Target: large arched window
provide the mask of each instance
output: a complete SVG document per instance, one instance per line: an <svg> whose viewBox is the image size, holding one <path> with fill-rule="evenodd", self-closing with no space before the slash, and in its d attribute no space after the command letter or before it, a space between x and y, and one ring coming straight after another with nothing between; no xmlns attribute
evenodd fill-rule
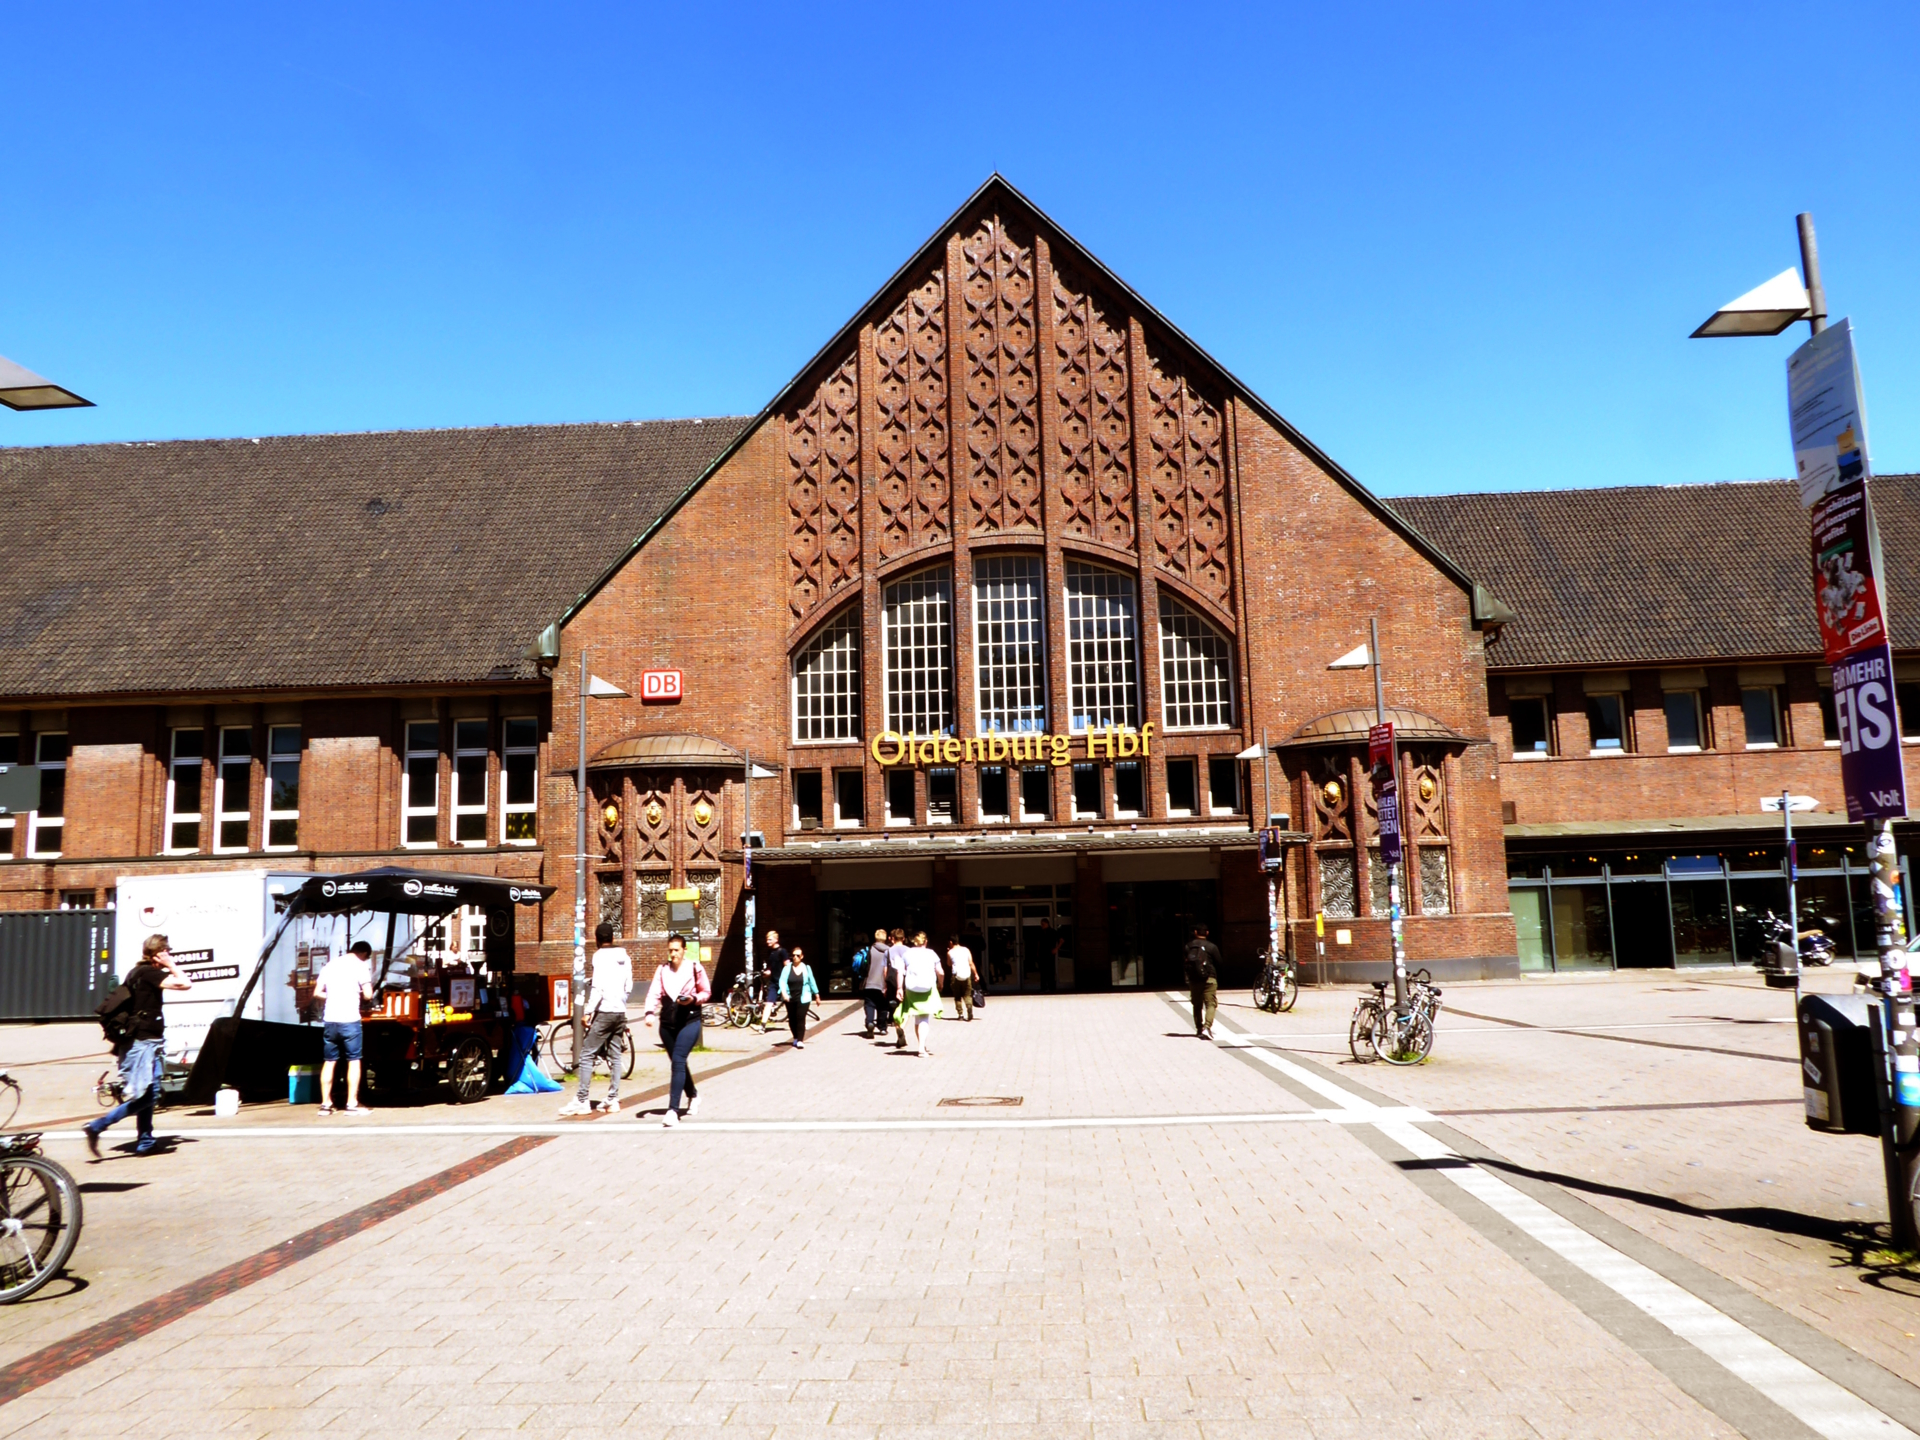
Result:
<svg viewBox="0 0 1920 1440"><path fill-rule="evenodd" d="M942 566L922 570L888 584L882 592L882 655L887 728L902 735L934 736L952 733L956 725L952 678L952 571Z"/></svg>
<svg viewBox="0 0 1920 1440"><path fill-rule="evenodd" d="M796 656L793 665L793 732L796 742L833 742L858 741L861 737L861 694L859 644L859 611L857 605L849 607L822 628Z"/></svg>
<svg viewBox="0 0 1920 1440"><path fill-rule="evenodd" d="M974 564L975 657L978 727L981 732L1045 731L1047 724L1042 561L1036 554L979 557Z"/></svg>
<svg viewBox="0 0 1920 1440"><path fill-rule="evenodd" d="M1074 734L1110 726L1132 729L1139 725L1136 585L1131 575L1069 559L1065 567L1065 608L1070 726Z"/></svg>
<svg viewBox="0 0 1920 1440"><path fill-rule="evenodd" d="M1231 726L1233 718L1233 670L1231 641L1195 610L1177 600L1163 589L1159 596L1163 723L1168 730L1218 728Z"/></svg>

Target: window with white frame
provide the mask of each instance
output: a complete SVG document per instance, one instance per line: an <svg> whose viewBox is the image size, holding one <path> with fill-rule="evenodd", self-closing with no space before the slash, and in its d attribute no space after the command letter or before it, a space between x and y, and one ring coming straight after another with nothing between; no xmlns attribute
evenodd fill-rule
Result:
<svg viewBox="0 0 1920 1440"><path fill-rule="evenodd" d="M30 816L30 854L41 857L56 857L61 853L64 834L64 794L70 738L64 733L47 733L36 736L36 763L41 772L41 790L40 805Z"/></svg>
<svg viewBox="0 0 1920 1440"><path fill-rule="evenodd" d="M508 717L503 720L502 776L503 786L503 841L509 844L532 844L537 839L537 792L538 728L535 718Z"/></svg>
<svg viewBox="0 0 1920 1440"><path fill-rule="evenodd" d="M1037 555L1013 555L977 559L974 567L975 655L978 727L981 732L1044 731L1047 725L1042 562Z"/></svg>
<svg viewBox="0 0 1920 1440"><path fill-rule="evenodd" d="M252 731L246 728L231 727L220 730L215 792L217 822L215 850L221 852L245 852L249 847L250 799L252 752Z"/></svg>
<svg viewBox="0 0 1920 1440"><path fill-rule="evenodd" d="M907 736L951 735L955 725L952 673L951 568L943 566L923 570L888 584L883 590L882 621L883 679L888 730Z"/></svg>
<svg viewBox="0 0 1920 1440"><path fill-rule="evenodd" d="M857 606L846 609L830 622L797 654L793 666L793 721L795 742L843 742L860 740L861 698L859 647L859 612Z"/></svg>
<svg viewBox="0 0 1920 1440"><path fill-rule="evenodd" d="M409 846L431 846L437 843L437 831L440 728L436 721L408 722L405 728L405 749L402 782L403 844Z"/></svg>
<svg viewBox="0 0 1920 1440"><path fill-rule="evenodd" d="M266 848L270 850L291 850L298 846L299 798L299 782L301 761L301 732L297 724L270 727L266 782Z"/></svg>
<svg viewBox="0 0 1920 1440"><path fill-rule="evenodd" d="M485 845L487 841L489 722L484 719L464 719L454 721L455 750L453 764L454 834L455 842L464 845Z"/></svg>
<svg viewBox="0 0 1920 1440"><path fill-rule="evenodd" d="M194 853L200 849L203 818L202 808L204 741L204 731L198 728L176 729L172 732L167 787L166 849L168 853Z"/></svg>
<svg viewBox="0 0 1920 1440"><path fill-rule="evenodd" d="M1136 586L1132 575L1072 560L1066 562L1064 587L1070 721L1073 734L1112 726L1132 730L1139 725Z"/></svg>
<svg viewBox="0 0 1920 1440"><path fill-rule="evenodd" d="M0 734L0 765L17 765L20 761L20 747L18 733ZM11 856L14 848L15 817L9 814L0 817L0 858Z"/></svg>
<svg viewBox="0 0 1920 1440"><path fill-rule="evenodd" d="M1775 748L1782 742L1782 732L1777 688L1771 685L1742 687L1741 698L1746 734L1746 749Z"/></svg>
<svg viewBox="0 0 1920 1440"><path fill-rule="evenodd" d="M1233 671L1231 645L1224 635L1197 612L1162 590L1159 596L1163 722L1168 730L1225 728L1233 722Z"/></svg>

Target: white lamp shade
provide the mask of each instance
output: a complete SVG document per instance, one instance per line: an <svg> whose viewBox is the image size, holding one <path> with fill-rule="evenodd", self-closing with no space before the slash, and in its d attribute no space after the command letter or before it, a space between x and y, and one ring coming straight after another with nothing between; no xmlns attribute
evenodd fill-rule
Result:
<svg viewBox="0 0 1920 1440"><path fill-rule="evenodd" d="M1808 295L1796 271L1789 269L1721 307L1691 334L1693 338L1778 335L1796 321L1808 318L1810 311Z"/></svg>

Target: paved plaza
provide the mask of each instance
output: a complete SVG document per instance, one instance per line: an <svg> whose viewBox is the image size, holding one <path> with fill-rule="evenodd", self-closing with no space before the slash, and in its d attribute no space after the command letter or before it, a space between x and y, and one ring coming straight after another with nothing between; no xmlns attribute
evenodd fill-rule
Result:
<svg viewBox="0 0 1920 1440"><path fill-rule="evenodd" d="M924 1059L866 1042L844 1000L822 999L823 1024L801 1053L751 1031L713 1036L700 1116L672 1132L658 1126L660 1064L647 1054L619 1117L556 1124L557 1095L319 1119L311 1107L163 1113L166 1153L89 1162L75 1135L104 1053L90 1026L8 1027L0 1058L27 1087L30 1120L86 1187L87 1223L69 1277L0 1317L0 1436L230 1435L1041 1436L1899 1436L1920 1433L1920 1269L1882 1250L1886 1201L1874 1142L1812 1134L1803 1124L1789 999L1746 972L1710 971L1449 985L1434 1059L1408 1070L1351 1063L1345 1048L1352 989L1312 990L1284 1017L1224 995L1214 1044L1196 1039L1174 999L1154 994L994 998L975 1024L942 1023Z"/></svg>

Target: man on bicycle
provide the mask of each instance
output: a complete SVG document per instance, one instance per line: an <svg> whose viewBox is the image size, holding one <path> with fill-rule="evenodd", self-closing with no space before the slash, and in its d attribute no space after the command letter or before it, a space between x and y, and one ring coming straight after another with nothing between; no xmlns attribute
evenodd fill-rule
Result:
<svg viewBox="0 0 1920 1440"><path fill-rule="evenodd" d="M559 1115L564 1118L602 1111L617 1111L624 1045L631 1043L627 1025L626 1005L634 983L630 957L625 949L614 944L615 933L612 925L602 921L596 928L596 949L591 959L591 988L582 1013L588 1027L577 1060L578 1083L576 1097L561 1108ZM589 1105L590 1083L596 1061L604 1056L611 1075L604 1102Z"/></svg>

